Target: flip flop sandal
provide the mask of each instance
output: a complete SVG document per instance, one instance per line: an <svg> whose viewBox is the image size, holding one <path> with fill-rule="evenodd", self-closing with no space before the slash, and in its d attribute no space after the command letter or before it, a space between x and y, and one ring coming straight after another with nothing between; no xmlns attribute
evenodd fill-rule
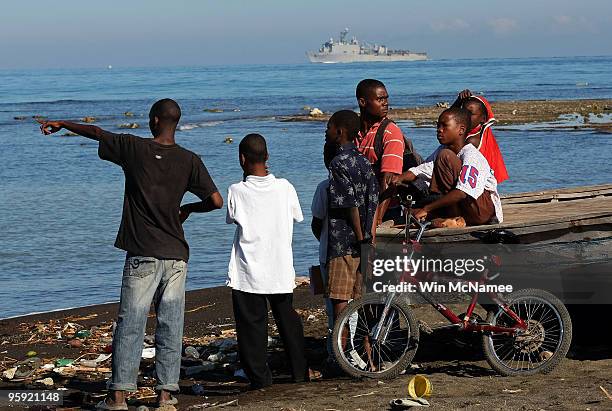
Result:
<svg viewBox="0 0 612 411"><path fill-rule="evenodd" d="M415 399L411 398L402 398L396 399L390 401L391 408L397 410L408 409L412 407L429 407L430 405L428 401L422 398Z"/></svg>
<svg viewBox="0 0 612 411"><path fill-rule="evenodd" d="M105 399L101 401L96 405L96 410L99 411L126 411L128 410L128 406L125 402L121 404L114 404L112 405L107 403Z"/></svg>
<svg viewBox="0 0 612 411"><path fill-rule="evenodd" d="M308 374L308 381L312 382L322 380L323 376L323 374L317 370L309 369Z"/></svg>

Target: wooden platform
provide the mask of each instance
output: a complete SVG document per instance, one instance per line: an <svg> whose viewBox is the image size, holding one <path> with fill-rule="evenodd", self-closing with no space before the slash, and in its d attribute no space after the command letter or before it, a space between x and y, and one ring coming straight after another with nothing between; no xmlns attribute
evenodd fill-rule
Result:
<svg viewBox="0 0 612 411"><path fill-rule="evenodd" d="M493 229L506 229L521 237L523 243L567 242L607 238L612 237L612 184L513 194L502 196L502 204L504 215L504 222L500 224L468 227L459 229L432 229L425 232L422 242L466 242L479 241L471 234L476 231L485 231ZM380 227L377 231L377 237L384 242L393 239L401 240L403 227L395 228Z"/></svg>

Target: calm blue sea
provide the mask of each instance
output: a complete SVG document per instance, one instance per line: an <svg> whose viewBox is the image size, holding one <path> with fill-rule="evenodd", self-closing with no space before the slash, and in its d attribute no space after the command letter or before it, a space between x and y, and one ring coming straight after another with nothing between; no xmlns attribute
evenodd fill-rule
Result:
<svg viewBox="0 0 612 411"><path fill-rule="evenodd" d="M310 204L316 184L327 176L322 163L323 123L279 123L275 116L302 113L304 106L318 107L325 111L356 107L354 87L361 78L374 77L386 82L393 106L430 105L439 101L452 101L460 89L469 88L494 100L612 98L612 57L574 58L469 60L379 64L137 68L0 71L0 242L0 318L33 312L118 300L124 253L112 247L120 219L123 191L123 174L118 167L98 159L96 143L80 137L43 137L31 117L35 115L71 119L96 116L98 125L116 132L120 123L137 122L142 126L133 133L147 137L147 115L150 105L160 97L176 98L184 111L177 142L201 155L224 197L229 184L240 180L242 174L237 161L237 141L248 132L259 132L268 139L271 171L277 176L289 179L297 189L306 220L295 227L294 248L296 272L306 276L308 267L317 261L317 244L310 232ZM524 126L496 132L512 178L500 187L502 193L611 182L612 135L581 131L536 131ZM204 215L193 215L185 226L191 249L188 289L223 285L235 227L225 225L224 210ZM411 122L400 122L404 132L413 139L418 150L427 154L436 146L435 133L432 128L415 128ZM226 136L234 137L234 144L223 143ZM224 110L220 114L203 111L212 108ZM135 117L124 117L126 110L135 113Z"/></svg>

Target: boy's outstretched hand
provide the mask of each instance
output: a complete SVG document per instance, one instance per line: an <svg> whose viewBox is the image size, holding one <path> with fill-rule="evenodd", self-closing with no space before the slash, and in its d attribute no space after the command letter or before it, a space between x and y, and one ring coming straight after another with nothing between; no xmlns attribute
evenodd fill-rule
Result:
<svg viewBox="0 0 612 411"><path fill-rule="evenodd" d="M51 121L37 120L40 125L41 132L45 135L49 135L55 133L60 130L62 129L62 127L61 122L57 121Z"/></svg>

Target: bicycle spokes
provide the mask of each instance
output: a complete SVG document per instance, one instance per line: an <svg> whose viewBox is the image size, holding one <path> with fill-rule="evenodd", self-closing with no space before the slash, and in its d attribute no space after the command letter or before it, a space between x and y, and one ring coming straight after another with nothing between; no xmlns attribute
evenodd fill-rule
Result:
<svg viewBox="0 0 612 411"><path fill-rule="evenodd" d="M410 328L407 320L397 308L391 306L385 317L381 319L385 304L369 304L361 306L356 312L349 316L340 326L344 331L340 334L348 337L342 339L342 355L355 367L367 372L381 372L395 366L404 354L409 344ZM378 333L378 339L374 335Z"/></svg>
<svg viewBox="0 0 612 411"><path fill-rule="evenodd" d="M536 298L526 298L512 303L509 308L528 325L526 330L517 329L515 335L492 334L490 343L497 358L508 368L514 370L531 370L541 366L552 357L559 347L564 333L561 318L553 305L544 300ZM512 327L517 323L504 311L500 311L496 320L496 325Z"/></svg>

